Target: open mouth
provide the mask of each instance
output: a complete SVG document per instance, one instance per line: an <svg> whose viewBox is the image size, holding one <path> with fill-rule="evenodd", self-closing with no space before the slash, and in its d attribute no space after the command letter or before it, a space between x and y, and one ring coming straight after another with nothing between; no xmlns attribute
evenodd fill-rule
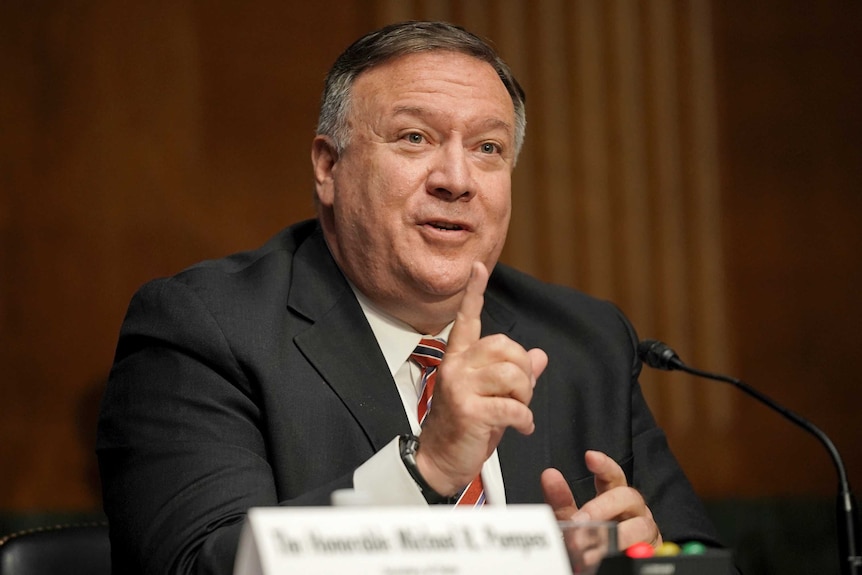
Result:
<svg viewBox="0 0 862 575"><path fill-rule="evenodd" d="M433 221L426 224L430 226L440 230L451 231L458 231L464 229L462 226L454 223L444 222L439 222Z"/></svg>

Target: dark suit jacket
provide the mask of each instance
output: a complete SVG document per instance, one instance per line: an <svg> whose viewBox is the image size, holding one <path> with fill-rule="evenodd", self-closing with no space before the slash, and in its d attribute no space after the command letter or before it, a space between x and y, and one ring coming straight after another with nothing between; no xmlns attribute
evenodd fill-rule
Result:
<svg viewBox="0 0 862 575"><path fill-rule="evenodd" d="M289 227L258 250L196 265L176 276L146 284L133 298L123 325L99 423L98 452L116 573L230 573L241 524L250 506L327 505L332 490L351 486L353 471L398 434L411 431L398 392L360 306L330 254L315 220ZM582 459L585 449L601 449L618 461L650 506L666 540L717 542L711 527L643 399L637 379L640 370L634 331L616 307L566 288L545 284L501 264L492 273L482 314L483 334L504 333L527 348L542 347L551 360L537 384L532 404L537 429L529 438L509 429L497 448L509 503L542 502L539 474L550 465L563 471L580 503L594 496L593 480Z"/></svg>

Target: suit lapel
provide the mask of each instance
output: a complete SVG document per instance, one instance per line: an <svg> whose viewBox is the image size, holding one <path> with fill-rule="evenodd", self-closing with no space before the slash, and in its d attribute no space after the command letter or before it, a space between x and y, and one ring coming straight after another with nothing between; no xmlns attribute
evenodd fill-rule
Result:
<svg viewBox="0 0 862 575"><path fill-rule="evenodd" d="M375 337L352 291L331 256L319 230L296 251L288 306L313 322L310 327L295 337L295 343L306 358L343 402L366 434L376 452L398 434L408 432L410 427L397 389Z"/></svg>

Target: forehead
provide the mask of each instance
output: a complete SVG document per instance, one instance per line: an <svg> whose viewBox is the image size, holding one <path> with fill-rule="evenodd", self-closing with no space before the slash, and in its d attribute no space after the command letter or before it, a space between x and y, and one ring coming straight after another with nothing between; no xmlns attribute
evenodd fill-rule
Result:
<svg viewBox="0 0 862 575"><path fill-rule="evenodd" d="M416 104L423 106L439 107L453 113L464 112L489 116L512 124L514 119L514 105L500 77L489 63L469 55L457 52L434 51L410 54L394 58L363 72L355 80L351 96L364 104L359 107L367 110L376 108L380 112L385 113Z"/></svg>

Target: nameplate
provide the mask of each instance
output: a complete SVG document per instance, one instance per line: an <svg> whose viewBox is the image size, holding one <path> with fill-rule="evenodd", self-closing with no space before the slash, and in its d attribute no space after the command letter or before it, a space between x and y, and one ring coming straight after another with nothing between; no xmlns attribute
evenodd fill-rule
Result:
<svg viewBox="0 0 862 575"><path fill-rule="evenodd" d="M359 573L373 575L452 575L467 574L522 575L527 572L551 575L570 575L571 568L558 525L550 508L543 505L517 505L505 507L487 506L480 510L461 510L443 506L421 507L358 507L256 508L249 511L239 543L234 575L272 575L286 573L302 573L308 575L340 573Z"/></svg>

